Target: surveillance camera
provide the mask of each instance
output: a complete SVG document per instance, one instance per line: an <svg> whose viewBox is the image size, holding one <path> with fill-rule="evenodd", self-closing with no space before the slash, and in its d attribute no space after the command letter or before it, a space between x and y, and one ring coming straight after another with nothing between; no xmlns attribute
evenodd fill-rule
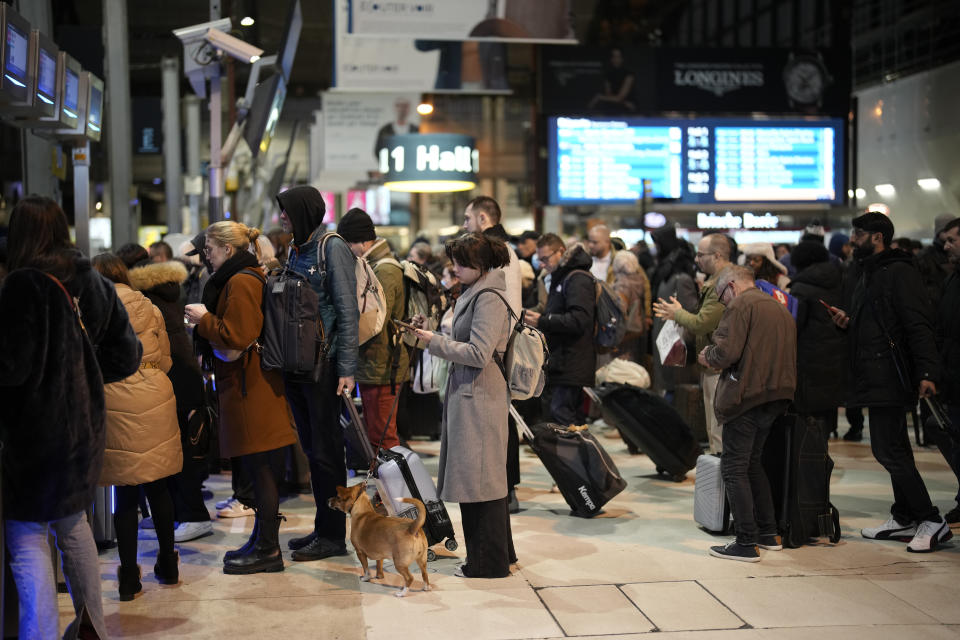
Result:
<svg viewBox="0 0 960 640"><path fill-rule="evenodd" d="M242 40L232 36L216 28L210 28L207 32L205 37L206 41L216 48L243 62L253 63L260 59L264 51Z"/></svg>
<svg viewBox="0 0 960 640"><path fill-rule="evenodd" d="M184 45L188 45L197 42L202 41L211 29L217 29L223 31L227 31L231 29L232 24L229 18L223 18L218 20L194 25L174 30L173 33L181 40Z"/></svg>

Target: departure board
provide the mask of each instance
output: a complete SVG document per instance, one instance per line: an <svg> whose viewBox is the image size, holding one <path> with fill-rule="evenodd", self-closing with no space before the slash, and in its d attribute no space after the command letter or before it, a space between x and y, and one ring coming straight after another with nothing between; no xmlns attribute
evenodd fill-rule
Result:
<svg viewBox="0 0 960 640"><path fill-rule="evenodd" d="M843 201L843 123L840 119L766 120L739 118L588 118L558 117L548 118L548 192L550 204L632 204L642 197L643 181L650 180L653 198L696 204L727 202L807 202L838 203Z"/></svg>

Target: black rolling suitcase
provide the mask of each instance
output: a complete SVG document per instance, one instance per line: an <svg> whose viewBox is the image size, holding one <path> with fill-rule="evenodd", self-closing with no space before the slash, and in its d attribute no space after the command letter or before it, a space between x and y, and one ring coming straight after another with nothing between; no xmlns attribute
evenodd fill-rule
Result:
<svg viewBox="0 0 960 640"><path fill-rule="evenodd" d="M706 417L702 387L698 384L676 384L674 398L674 406L684 421L690 428L695 439L700 443L709 442L706 426ZM713 412L713 406L708 409Z"/></svg>
<svg viewBox="0 0 960 640"><path fill-rule="evenodd" d="M626 487L626 483L613 461L596 439L586 430L570 430L551 423L542 423L530 428L512 405L509 411L531 446L549 472L572 511L571 515L589 518L601 512L602 507Z"/></svg>
<svg viewBox="0 0 960 640"><path fill-rule="evenodd" d="M600 397L603 417L606 422L618 428L621 433L640 450L647 454L656 466L657 472L669 476L676 482L682 481L688 471L694 468L702 450L694 438L688 426L674 408L659 396L639 388L626 385L604 385L591 391Z"/></svg>
<svg viewBox="0 0 960 640"><path fill-rule="evenodd" d="M788 413L774 421L764 448L762 462L770 483L779 530L784 546L796 548L825 537L833 544L840 540L839 512L830 502L830 479L834 464L828 453L820 425L814 420L807 422L794 413Z"/></svg>
<svg viewBox="0 0 960 640"><path fill-rule="evenodd" d="M397 425L398 433L403 439L408 440L425 437L431 440L438 440L440 436L442 417L442 403L438 392L423 394L416 393L412 390L409 382L402 385L397 412Z"/></svg>

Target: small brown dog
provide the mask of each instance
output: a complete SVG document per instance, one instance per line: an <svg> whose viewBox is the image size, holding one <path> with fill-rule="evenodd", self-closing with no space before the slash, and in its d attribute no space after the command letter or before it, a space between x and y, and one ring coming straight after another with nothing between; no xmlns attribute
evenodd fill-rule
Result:
<svg viewBox="0 0 960 640"><path fill-rule="evenodd" d="M371 577L368 572L368 558L376 560L376 578L384 578L383 563L384 558L391 558L397 571L403 576L406 585L395 596L404 598L413 582L413 576L408 567L411 562L416 561L420 568L424 591L431 590L426 570L428 545L426 537L422 530L425 520L426 510L422 502L413 498L400 499L417 507L418 516L416 520L398 517L388 517L376 513L361 483L349 488L337 486L337 496L328 499L328 506L351 515L351 533L350 538L363 570L362 581L369 581Z"/></svg>

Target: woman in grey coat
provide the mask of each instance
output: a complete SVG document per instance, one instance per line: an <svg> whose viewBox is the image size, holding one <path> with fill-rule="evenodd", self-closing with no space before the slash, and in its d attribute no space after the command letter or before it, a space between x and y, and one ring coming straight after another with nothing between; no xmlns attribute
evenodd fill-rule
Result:
<svg viewBox="0 0 960 640"><path fill-rule="evenodd" d="M442 500L459 502L468 559L457 571L458 576L491 578L508 577L513 551L508 511L506 465L509 398L505 377L494 358L494 352L504 354L510 329L510 319L505 302L506 288L504 273L498 268L509 264L509 251L502 241L471 232L447 243L446 252L453 262L453 268L464 288L454 310L452 336L417 329L418 338L429 345L431 354L452 362L443 412L438 486Z"/></svg>

